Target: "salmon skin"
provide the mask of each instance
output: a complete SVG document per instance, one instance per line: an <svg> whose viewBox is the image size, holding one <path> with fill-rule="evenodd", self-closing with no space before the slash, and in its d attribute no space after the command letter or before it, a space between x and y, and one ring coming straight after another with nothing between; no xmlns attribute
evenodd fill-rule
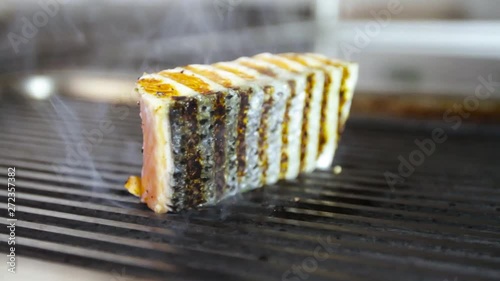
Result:
<svg viewBox="0 0 500 281"><path fill-rule="evenodd" d="M232 195L273 183L281 179L294 179L301 173L310 172L317 168L325 169L330 167L345 123L347 119L357 77L357 64L328 58L320 54L300 53L269 54L265 53L250 57L243 57L233 61L216 63L211 65L190 65L143 75L138 79L135 89L140 98L140 111L143 135L143 166L141 176L131 176L124 187L139 198L158 214L214 204Z"/></svg>

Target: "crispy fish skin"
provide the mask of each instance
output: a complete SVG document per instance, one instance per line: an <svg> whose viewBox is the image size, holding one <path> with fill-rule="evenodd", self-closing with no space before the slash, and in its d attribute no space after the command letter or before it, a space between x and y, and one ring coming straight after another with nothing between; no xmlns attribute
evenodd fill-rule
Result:
<svg viewBox="0 0 500 281"><path fill-rule="evenodd" d="M219 150L224 149L223 165L218 165L217 172L216 190L217 196L216 200L235 193L239 191L237 175L238 160L236 150L236 143L238 135L237 121L241 100L239 89L234 87L236 82L234 77L229 77L225 74L214 67L209 65L189 65L184 68L219 85L228 89L226 95L218 95L216 104L220 108L217 110L222 111L214 124L214 135ZM217 149L214 147L217 154Z"/></svg>
<svg viewBox="0 0 500 281"><path fill-rule="evenodd" d="M245 136L246 152L246 165L244 178L241 183L241 190L245 191L256 188L260 186L259 181L262 171L259 165L259 155L258 151L259 137L259 129L262 113L261 109L264 101L264 90L254 87L249 90L247 95L248 99L248 106L245 113L240 113L246 126Z"/></svg>
<svg viewBox="0 0 500 281"><path fill-rule="evenodd" d="M237 155L236 151L237 129L237 117L239 112L241 97L237 90L231 89L226 97L225 109L226 111L226 118L225 122L226 126L226 145L225 174L226 187L221 197L221 199L239 192L239 188L237 180Z"/></svg>
<svg viewBox="0 0 500 281"><path fill-rule="evenodd" d="M245 144L246 130L241 129L241 134L239 134L238 122L243 122L245 115L240 118L241 107L245 108L249 105L248 101L249 93L253 90L247 86L247 80L238 77L231 73L221 70L214 66L206 65L190 65L185 68L193 72L210 80L228 89L228 93L224 97L223 101L219 102L224 104L224 116L223 120L224 124L223 136L225 148L225 155L223 165L219 165L222 169L217 169L220 173L223 169L224 183L219 182L217 187L219 191L216 199L219 200L232 195L240 191L241 186L246 186L246 182L244 178L244 173L246 165L246 151L244 145ZM238 159L238 145L240 141L244 150L242 159ZM242 177L238 178L238 167L241 160ZM220 131L214 135L218 140L222 141ZM245 123L242 127L246 127Z"/></svg>
<svg viewBox="0 0 500 281"><path fill-rule="evenodd" d="M262 186L262 178L267 172L267 166L261 161L263 155L268 156L263 150L263 146L267 146L264 140L268 138L263 131L267 134L266 128L269 121L269 117L272 101L268 92L269 87L260 82L262 78L260 73L242 64L241 65L238 60L234 62L213 64L214 66L223 71L232 73L242 79L246 80L246 85L239 85L242 97L240 113L238 119L238 125L240 137L237 142L240 148L238 176L241 191L248 191ZM266 108L269 110L262 110Z"/></svg>
<svg viewBox="0 0 500 281"><path fill-rule="evenodd" d="M172 128L178 129L179 134L173 134L174 143L179 145L179 149L174 150L175 163L179 163L181 167L185 167L185 170L180 170L174 176L178 182L183 184L176 184L174 190L174 209L179 210L203 204L211 201L215 201L215 189L214 138L210 129L213 121L211 114L214 110L214 104L217 97L217 91L212 91L211 85L199 77L182 69L174 69L160 72L160 74L181 84L198 93L187 99L176 97L173 99L177 101L173 108L179 111L172 110L169 120L178 119L184 119L181 121L174 120ZM176 123L180 123L179 127Z"/></svg>
<svg viewBox="0 0 500 281"><path fill-rule="evenodd" d="M189 128L192 132L189 147L186 151L197 149L197 153L193 155L192 159L187 158L188 168L188 174L191 185L186 187L188 194L184 201L187 207L215 203L225 197L229 188L227 179L235 175L227 175L227 168L235 167L234 162L227 162L232 155L228 145L229 133L236 131L235 124L228 126L228 121L234 123L232 118L236 115L239 104L239 97L235 91L217 83L187 67L172 70L179 82L201 93L195 96L197 101L196 106L191 108L191 115L195 116ZM232 188L236 188L233 182L229 182ZM198 135L195 134L198 129Z"/></svg>
<svg viewBox="0 0 500 281"><path fill-rule="evenodd" d="M338 133L339 137L343 131L350 112L350 109L354 92L356 83L358 78L358 73L359 67L357 63L343 61L330 58L320 54L312 53L307 53L303 55L305 55L319 60L324 64L338 67L342 67L343 72L340 90L339 94L340 98L339 110L339 124L340 124Z"/></svg>
<svg viewBox="0 0 500 281"><path fill-rule="evenodd" d="M325 77L325 81L323 89L323 97L321 109L319 144L318 145L318 154L316 167L320 169L329 169L331 166L338 143L338 133L340 125L339 117L340 111L339 107L340 99L339 94L342 78L343 69L338 66L326 65L316 58L302 54L292 53L284 53L279 55L298 62L308 67L320 69L324 72Z"/></svg>
<svg viewBox="0 0 500 281"><path fill-rule="evenodd" d="M292 179L302 172L309 172L317 167L325 168L331 165L338 139L347 118L357 75L357 64L333 60L317 54L284 54L274 55L266 53L212 65L192 65L151 74L144 74L137 82L136 90L140 96L141 115L144 140L144 148L142 177L131 177L124 186L157 213L182 210L198 206L214 204L231 195L274 183L280 179Z"/></svg>
<svg viewBox="0 0 500 281"><path fill-rule="evenodd" d="M318 153L318 140L320 129L320 118L322 101L323 95L322 95L324 83L324 74L322 71L314 70L308 77L308 85L310 82L310 88L309 92L306 92L306 103L305 107L309 107L309 111L304 110L304 118L302 131L301 158L301 172L310 172L314 170L316 166L316 161Z"/></svg>
<svg viewBox="0 0 500 281"><path fill-rule="evenodd" d="M300 140L300 172L311 172L316 166L318 151L318 140L320 128L320 118L323 95L323 89L325 78L323 71L317 69L306 67L294 61L281 56L274 55L267 53L255 55L255 59L261 60L275 65L293 75L300 76L305 76L306 81L304 107L303 108L303 117Z"/></svg>
<svg viewBox="0 0 500 281"><path fill-rule="evenodd" d="M260 59L257 56L253 58L241 58L236 61L246 67L251 68L259 72L264 79L272 79L280 81L285 81L290 89L290 93L285 103L281 137L280 168L279 179L292 179L297 177L300 172L301 162L301 133L303 118L303 114L306 97L306 76L301 74L279 66L270 62Z"/></svg>
<svg viewBox="0 0 500 281"><path fill-rule="evenodd" d="M280 179L293 179L297 177L300 172L301 133L303 121L303 116L306 94L306 76L300 76L291 79L287 79L291 89L291 93L286 105L283 127L283 133L282 137L283 141L283 146L281 156L281 168Z"/></svg>
<svg viewBox="0 0 500 281"><path fill-rule="evenodd" d="M172 128L178 130L179 134L172 134L174 146L174 162L184 169L175 170L174 177L175 181L173 199L173 204L174 210L184 209L188 206L195 206L200 204L207 200L203 196L205 195L201 189L205 190L210 189L213 185L205 171L205 160L212 158L212 153L207 153L208 148L201 145L201 129L198 116L198 111L206 101L206 98L201 98L196 96L185 99L177 99L174 108L179 110L172 110L170 116L170 120L172 120ZM183 119L183 121L178 121L173 119ZM177 131L172 130L173 133Z"/></svg>
<svg viewBox="0 0 500 281"><path fill-rule="evenodd" d="M339 100L338 95L340 88L342 73L340 69L328 66L324 66L320 69L323 69L325 75L325 79L323 99L323 104L321 110L320 126L321 126L318 142L318 155L316 165L317 168L322 169L327 169L331 167L338 144L339 118L337 112L339 112Z"/></svg>
<svg viewBox="0 0 500 281"><path fill-rule="evenodd" d="M291 91L288 83L282 82L272 82L269 86L264 86L264 89L268 89L268 99L271 100L268 117L268 121L265 132L263 133L265 140L265 146L262 148L265 155L265 172L261 178L261 184L273 184L279 180L280 172L280 161L276 160L281 158L283 126L283 122L286 108L286 102L289 98Z"/></svg>
<svg viewBox="0 0 500 281"><path fill-rule="evenodd" d="M149 208L158 213L163 213L184 207L178 203L185 193L180 190L185 184L186 165L181 161L182 143L180 137L184 134L180 133L186 126L186 118L180 118L184 112L173 113L177 110L182 110L184 101L193 99L195 93L188 88L172 80L157 74L145 74L138 80L136 90L140 95L142 126L144 141L143 166L140 184L141 196L141 201L147 204Z"/></svg>
<svg viewBox="0 0 500 281"><path fill-rule="evenodd" d="M236 75L245 80L246 85L250 83L264 92L264 98L261 110L262 114L260 122L258 134L259 143L258 147L259 163L261 177L259 185L275 183L279 179L280 167L280 162L275 160L280 158L282 141L281 136L286 102L290 94L290 89L288 83L273 79L268 75L263 74L257 70L246 65L242 65L234 63L220 63L215 65L220 71Z"/></svg>

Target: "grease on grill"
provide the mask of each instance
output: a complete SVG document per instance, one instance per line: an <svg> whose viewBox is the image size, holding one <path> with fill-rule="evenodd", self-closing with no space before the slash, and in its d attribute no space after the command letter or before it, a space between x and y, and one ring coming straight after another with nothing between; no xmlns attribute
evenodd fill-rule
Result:
<svg viewBox="0 0 500 281"><path fill-rule="evenodd" d="M141 184L141 178L138 176L130 176L125 184L125 187L129 192L137 197L139 197L141 196L143 192Z"/></svg>
<svg viewBox="0 0 500 281"><path fill-rule="evenodd" d="M276 185L242 194L236 204L223 204L205 209L162 216L146 213L144 207L136 203L122 203L129 195L114 193L121 183L112 183L109 189L95 192L93 184L85 181L74 185L69 181L93 176L94 171L76 167L64 177L67 181L59 183L57 175L49 166L57 160L57 154L35 153L31 151L59 152L62 138L44 142L50 134L51 124L31 113L28 105L7 98L1 106L1 118L14 118L15 122L0 122L1 130L13 132L16 126L33 126L33 131L40 135L0 146L0 157L3 163L14 163L23 173L19 180L22 187L23 218L19 227L24 230L23 253L44 260L82 266L90 270L125 271L129 279L160 279L170 276L180 280L222 280L227 279L278 280L286 269L283 265L300 262L317 247L328 246L343 239L342 247L330 247L332 259L325 259L320 270L309 273L309 280L413 280L497 280L500 272L498 256L499 243L497 175L499 152L500 137L498 125L461 126L457 131L450 130L446 149L438 149L401 189L390 190L384 181L383 171L397 169L397 156L408 152L415 139L432 133L432 128L422 123L409 123L403 120L378 121L352 118L334 164L344 166L344 172L337 176L319 171L303 176L296 181L282 181ZM120 138L120 144L105 142L96 145L96 151L103 151L105 155L92 154L98 172L105 177L115 175L125 179L130 170L115 170L116 165L131 168L135 174L141 169L120 157L113 164L103 160L120 154L131 140L140 145L140 138ZM87 113L88 124L97 126L99 122L96 104L64 99L67 105ZM140 128L117 122L117 131L140 136ZM26 115L8 115L14 106L25 111ZM127 122L139 123L138 115L131 114ZM15 135L5 134L1 141L15 140ZM445 128L447 124L443 122L434 125ZM114 114L109 117L118 122L119 118ZM113 197L104 200L102 194ZM1 238L8 239L5 231Z"/></svg>

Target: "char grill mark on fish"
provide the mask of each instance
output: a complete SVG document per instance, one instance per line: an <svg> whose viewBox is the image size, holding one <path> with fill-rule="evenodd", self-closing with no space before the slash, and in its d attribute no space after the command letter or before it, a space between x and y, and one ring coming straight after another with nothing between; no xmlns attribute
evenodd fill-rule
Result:
<svg viewBox="0 0 500 281"><path fill-rule="evenodd" d="M300 166L301 171L305 170L306 166L306 160L307 146L309 139L309 116L311 108L312 97L312 93L314 85L314 81L315 77L314 74L309 74L306 79L305 101L303 113L303 118L301 134Z"/></svg>
<svg viewBox="0 0 500 281"><path fill-rule="evenodd" d="M187 136L185 145L186 147L186 153L185 157L187 161L186 166L186 181L184 202L184 206L196 206L204 202L204 187L201 185L206 184L206 182L211 179L203 176L203 169L202 158L199 147L201 139L199 132L198 118L198 102L196 99L187 100L185 107L186 125Z"/></svg>
<svg viewBox="0 0 500 281"><path fill-rule="evenodd" d="M339 107L340 98L338 93L341 87L343 67L339 65L326 64L313 56L293 53L279 54L279 56L292 60L310 68L321 70L325 78L325 82L323 88L323 92L321 110L320 134L318 140L317 163L317 167L323 169L329 169L333 159L338 142L338 128L341 127L341 121L339 117L342 112Z"/></svg>
<svg viewBox="0 0 500 281"><path fill-rule="evenodd" d="M331 81L332 79L329 74L325 71L324 70L325 79L323 89L323 94L321 108L321 112L320 125L321 127L319 136L318 141L318 154L319 156L322 152L324 147L327 142L328 138L327 120L328 104L328 96L330 89Z"/></svg>
<svg viewBox="0 0 500 281"><path fill-rule="evenodd" d="M238 118L238 123L237 146L237 154L238 164L237 173L239 182L243 181L247 164L246 157L246 151L247 151L245 139L246 133L246 129L248 121L249 97L251 95L252 89L249 88L247 92L241 95L240 108Z"/></svg>
<svg viewBox="0 0 500 281"><path fill-rule="evenodd" d="M288 166L289 158L288 153L289 135L290 113L292 105L292 101L296 98L296 82L293 80L286 81L289 85L291 93L289 98L287 99L283 124L282 141L281 157L280 170L280 177L285 178L288 170Z"/></svg>
<svg viewBox="0 0 500 281"><path fill-rule="evenodd" d="M238 160L236 153L237 127L237 118L239 110L240 97L239 88L234 87L235 81L226 75L219 73L215 67L203 65L190 65L183 68L197 75L210 80L226 88L228 91L220 91L216 93L213 120L214 118L213 130L214 144L215 178L214 182L216 194L214 195L216 200L223 198L225 194L232 194L237 191L238 186L237 171ZM203 123L208 123L206 119ZM210 130L206 132L210 135Z"/></svg>
<svg viewBox="0 0 500 281"><path fill-rule="evenodd" d="M259 160L262 171L260 182L264 185L266 182L267 170L269 165L268 152L268 146L269 148L268 139L268 133L270 114L272 110L274 89L272 86L264 86L264 100L262 108L262 115L260 125L258 131L259 135L258 152L259 156Z"/></svg>
<svg viewBox="0 0 500 281"><path fill-rule="evenodd" d="M186 176L187 174L187 167L186 156L190 154L190 151L188 152L189 147L186 146L189 135L186 130L187 128L186 124L188 119L185 104L190 97L177 97L170 108L169 117L171 121L172 143L173 156L175 165L174 169L172 186L173 185L172 203L174 210L179 210L183 208L185 193L181 190L188 184Z"/></svg>
<svg viewBox="0 0 500 281"><path fill-rule="evenodd" d="M216 95L214 108L212 113L214 121L213 126L214 152L215 174L216 199L222 198L224 190L226 189L225 173L226 143L226 120L225 97L224 93L218 92Z"/></svg>
<svg viewBox="0 0 500 281"><path fill-rule="evenodd" d="M339 114L338 118L339 120L338 137L340 140L340 136L343 131L346 122L349 115L351 103L352 101L355 85L357 81L358 73L358 65L354 63L348 62L332 59L322 55L312 53L303 54L307 57L311 57L320 61L325 65L340 67L342 70L342 76L340 89L339 94Z"/></svg>

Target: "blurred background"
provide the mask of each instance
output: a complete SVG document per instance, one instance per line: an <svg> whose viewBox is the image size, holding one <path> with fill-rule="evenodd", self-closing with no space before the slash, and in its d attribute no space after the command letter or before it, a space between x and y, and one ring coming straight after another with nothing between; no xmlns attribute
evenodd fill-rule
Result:
<svg viewBox="0 0 500 281"><path fill-rule="evenodd" d="M0 2L0 35L3 39L0 46L0 73L7 75L12 83L11 73L32 74L50 73L55 80L71 81L73 85L55 85L64 88L63 94L87 95L91 97L116 99L143 72L149 72L190 63L208 63L251 55L261 52L314 51L359 62L361 68L357 91L358 95L371 94L367 99L355 98L355 112L371 109L373 94L404 95L415 104L426 108L430 106L421 99L421 93L445 97L471 94L479 82L478 77L492 75L492 80L499 81L500 37L500 2L492 0L468 1L464 0L416 1L394 0L355 1L303 0L247 1L243 0L133 1L94 1L34 0L16 1L8 0Z"/></svg>
<svg viewBox="0 0 500 281"><path fill-rule="evenodd" d="M288 0L272 1L217 0L161 1L77 1L37 0L15 1L7 0L0 3L0 35L2 39L0 48L1 74L53 72L79 72L81 78L111 78L126 77L126 82L133 83L127 76L134 77L142 73L190 63L207 63L252 55L260 52L315 51L359 62L361 66L358 93L390 93L455 95L471 93L477 85L479 76L493 75L498 82L500 51L500 2L492 0L466 1L452 0L430 1L381 0L369 1Z"/></svg>

